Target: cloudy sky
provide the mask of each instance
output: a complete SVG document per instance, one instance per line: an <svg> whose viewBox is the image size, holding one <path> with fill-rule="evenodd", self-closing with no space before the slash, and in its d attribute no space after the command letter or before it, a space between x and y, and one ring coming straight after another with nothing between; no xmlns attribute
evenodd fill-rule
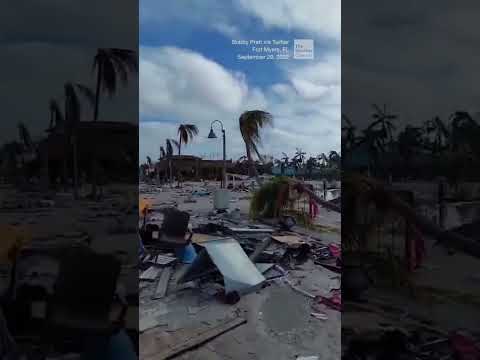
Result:
<svg viewBox="0 0 480 360"><path fill-rule="evenodd" d="M479 1L467 0L455 4L447 0L387 2L368 0L360 2L351 0L342 3L342 112L346 114L361 128L371 119L371 103L386 104L390 110L399 116L397 127L401 128L408 123L418 124L437 115L445 120L455 110L465 110L475 113L479 111L480 99L478 61L480 54L478 45L480 38L477 23L480 6Z"/></svg>
<svg viewBox="0 0 480 360"><path fill-rule="evenodd" d="M93 58L98 47L117 47L138 50L138 0L117 1L109 0L60 1L56 0L17 0L0 2L0 51L1 55L0 78L0 97L2 105L2 116L0 136L0 143L18 138L17 126L19 122L25 123L34 138L44 136L49 123L48 101L53 98L63 105L63 88L66 81L77 82L94 88L95 80L92 71ZM111 99L103 98L99 116L99 120L138 122L138 76L133 76L128 88L120 88L116 96ZM92 111L84 103L82 121L92 121Z"/></svg>
<svg viewBox="0 0 480 360"><path fill-rule="evenodd" d="M262 153L280 157L282 152L293 153L298 146L310 155L340 149L340 124L341 70L340 49L341 15L339 0L241 0L225 1L217 0L160 2L156 0L140 0L140 161L148 155L154 159L158 158L160 145L164 145L166 138L177 138L176 130L180 122L196 124L200 132L192 143L181 152L212 158L221 157L221 140L207 139L211 121L218 119L224 122L227 135L227 157L236 159L245 153L238 126L238 118L243 111L257 109L269 111L274 115L274 127L264 131ZM240 48L232 44L232 40L288 40L293 51L293 39L315 39L315 60L242 61L237 59Z"/></svg>

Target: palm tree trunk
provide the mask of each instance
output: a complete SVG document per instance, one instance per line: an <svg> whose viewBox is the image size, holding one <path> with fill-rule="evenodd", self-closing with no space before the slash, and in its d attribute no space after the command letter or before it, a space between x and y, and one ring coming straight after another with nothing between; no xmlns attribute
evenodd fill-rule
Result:
<svg viewBox="0 0 480 360"><path fill-rule="evenodd" d="M178 154L180 157L181 153L181 148L182 138L180 135L179 139ZM180 179L179 172L177 169L177 186L180 187Z"/></svg>
<svg viewBox="0 0 480 360"><path fill-rule="evenodd" d="M91 181L92 185L91 194L92 198L96 199L97 189L97 162L95 150L95 147L92 147L91 152ZM99 105L100 101L101 83L103 69L101 63L100 63L98 68L97 77L96 89L95 98L94 117L93 121L95 122L98 121Z"/></svg>
<svg viewBox="0 0 480 360"><path fill-rule="evenodd" d="M250 149L247 145L246 148L246 153L249 165L249 176L253 175L254 176L256 181L259 186L262 186L262 181L261 181L258 173L252 158Z"/></svg>
<svg viewBox="0 0 480 360"><path fill-rule="evenodd" d="M341 212L341 208L338 206L329 202L329 201L324 200L317 196L314 191L307 187L304 183L300 181L296 181L295 184L300 191L308 194L309 198L313 200L319 205L336 212Z"/></svg>
<svg viewBox="0 0 480 360"><path fill-rule="evenodd" d="M463 252L475 257L480 258L480 243L474 240L457 233L449 231L445 231L439 226L425 217L417 213L414 209L401 199L390 191L389 191L381 184L370 178L366 179L362 179L377 190L380 193L378 198L389 199L389 206L402 216L409 222L416 226L421 232L437 240L437 242L449 247Z"/></svg>
<svg viewBox="0 0 480 360"><path fill-rule="evenodd" d="M64 191L66 192L68 188L67 186L68 182L68 163L69 145L69 141L68 136L69 138L68 127L69 118L68 109L68 99L65 99L65 120L64 131L65 153L63 159L63 179Z"/></svg>
<svg viewBox="0 0 480 360"><path fill-rule="evenodd" d="M73 178L74 194L74 198L77 199L79 198L78 181L78 168L77 147L77 139L75 135L72 136L73 156Z"/></svg>

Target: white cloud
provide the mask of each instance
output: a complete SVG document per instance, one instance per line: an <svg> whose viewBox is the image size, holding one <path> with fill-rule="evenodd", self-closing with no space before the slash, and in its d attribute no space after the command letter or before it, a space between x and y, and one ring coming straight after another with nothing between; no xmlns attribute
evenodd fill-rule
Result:
<svg viewBox="0 0 480 360"><path fill-rule="evenodd" d="M206 117L212 116L217 112L232 112L238 110L246 97L248 89L243 74L229 72L218 64L197 53L188 50L171 47L153 48L141 47L140 64L140 112L146 115L155 115L159 113L180 112L186 116L191 115Z"/></svg>
<svg viewBox="0 0 480 360"><path fill-rule="evenodd" d="M172 122L141 123L140 134L140 160L148 154L154 157L158 157L158 147L169 137L176 137L176 125L180 122L194 123L199 127L200 135L191 146L184 150L189 153L202 154L220 153L220 141L205 140L212 120L219 119L223 121L227 130L228 156L235 158L244 153L244 146L238 128L238 117L243 111L257 109L269 111L274 115L274 128L263 131L263 152L278 156L283 152L293 153L296 147L300 147L310 154L314 154L340 148L340 79L335 79L339 65L330 57L313 64L292 66L279 69L287 74L288 82L276 84L264 90L250 86L245 74L232 72L212 60L192 51L169 47L142 48L140 54L140 102L141 118L156 116Z"/></svg>
<svg viewBox="0 0 480 360"><path fill-rule="evenodd" d="M238 0L238 3L249 13L261 19L266 26L283 28L290 30L299 30L311 33L318 37L325 37L340 40L341 26L341 0L265 0L261 1L255 0Z"/></svg>
<svg viewBox="0 0 480 360"><path fill-rule="evenodd" d="M289 31L293 30L306 32L316 38L329 39L340 41L341 25L341 0L236 0L232 1L212 0L204 0L200 1L188 0L165 2L161 2L157 0L141 0L140 5L140 24L153 23L164 24L169 21L175 23L182 21L201 28L210 28L232 38L241 37L242 32L247 34L254 18L261 20L266 27L283 29Z"/></svg>
<svg viewBox="0 0 480 360"><path fill-rule="evenodd" d="M212 26L213 28L226 36L232 38L232 39L241 37L241 32L238 27L229 24L224 22L219 22L221 23L213 23Z"/></svg>
<svg viewBox="0 0 480 360"><path fill-rule="evenodd" d="M328 55L313 63L303 66L290 66L286 68L290 80L297 92L304 98L313 100L317 99L330 97L332 101L339 104L340 102L341 65L341 60L339 55Z"/></svg>

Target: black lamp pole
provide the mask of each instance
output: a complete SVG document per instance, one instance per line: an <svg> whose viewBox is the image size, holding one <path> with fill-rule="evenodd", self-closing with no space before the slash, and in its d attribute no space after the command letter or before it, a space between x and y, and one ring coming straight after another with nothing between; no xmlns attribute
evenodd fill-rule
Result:
<svg viewBox="0 0 480 360"><path fill-rule="evenodd" d="M208 138L217 138L217 137L213 130L213 124L217 122L221 125L222 136L223 144L223 164L222 179L221 186L222 188L226 187L226 141L225 130L223 124L220 120L214 120L211 124L210 134L209 132Z"/></svg>

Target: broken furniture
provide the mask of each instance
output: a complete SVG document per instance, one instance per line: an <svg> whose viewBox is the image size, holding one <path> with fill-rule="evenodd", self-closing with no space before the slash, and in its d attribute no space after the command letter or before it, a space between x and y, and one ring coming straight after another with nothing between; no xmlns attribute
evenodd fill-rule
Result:
<svg viewBox="0 0 480 360"><path fill-rule="evenodd" d="M150 223L146 223L140 230L140 235L142 240L145 245L157 245L167 249L174 249L188 245L191 239L185 237L188 231L188 226L190 218L190 214L187 212L181 211L175 208L167 208L162 210L164 217L163 222L161 225Z"/></svg>

